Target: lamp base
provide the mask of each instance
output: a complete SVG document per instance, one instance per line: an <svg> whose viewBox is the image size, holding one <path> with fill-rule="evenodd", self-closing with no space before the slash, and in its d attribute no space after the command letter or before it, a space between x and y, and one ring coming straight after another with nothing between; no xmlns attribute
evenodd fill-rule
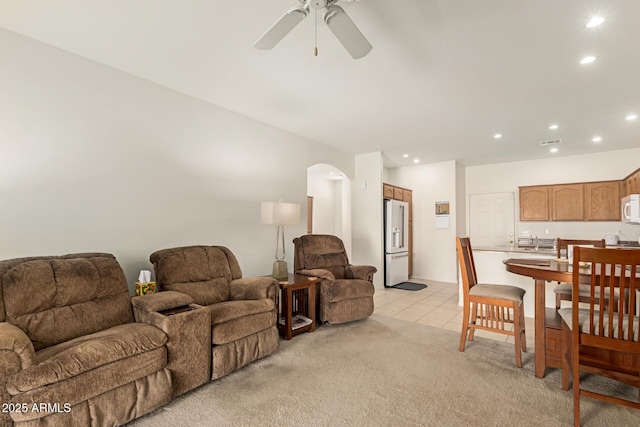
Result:
<svg viewBox="0 0 640 427"><path fill-rule="evenodd" d="M272 277L276 278L277 279L287 279L288 277L288 269L286 261L282 261L278 260L274 262L273 266Z"/></svg>

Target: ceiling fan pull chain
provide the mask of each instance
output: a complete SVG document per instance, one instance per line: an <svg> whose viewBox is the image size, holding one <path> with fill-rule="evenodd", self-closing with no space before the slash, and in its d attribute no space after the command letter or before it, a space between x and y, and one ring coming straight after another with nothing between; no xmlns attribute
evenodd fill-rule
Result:
<svg viewBox="0 0 640 427"><path fill-rule="evenodd" d="M318 14L317 13L317 8L315 11L315 29L314 40L315 44L314 51L314 56L318 56L317 39L317 31L318 23L317 18Z"/></svg>

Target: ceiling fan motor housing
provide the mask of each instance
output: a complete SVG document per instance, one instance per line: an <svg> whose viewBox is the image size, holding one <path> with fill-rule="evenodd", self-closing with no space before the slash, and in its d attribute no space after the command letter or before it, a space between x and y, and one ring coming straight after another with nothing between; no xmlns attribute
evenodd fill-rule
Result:
<svg viewBox="0 0 640 427"><path fill-rule="evenodd" d="M308 6L314 9L319 10L338 2L340 0L307 0L307 2Z"/></svg>

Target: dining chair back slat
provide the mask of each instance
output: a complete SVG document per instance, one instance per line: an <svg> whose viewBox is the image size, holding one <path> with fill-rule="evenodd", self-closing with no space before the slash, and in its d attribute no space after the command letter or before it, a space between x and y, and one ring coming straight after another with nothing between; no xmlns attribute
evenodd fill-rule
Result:
<svg viewBox="0 0 640 427"><path fill-rule="evenodd" d="M573 292L578 292L581 274L586 268L590 270L590 297L586 303L574 298L570 309L561 309L560 313L563 319L563 388L568 388L569 372L573 383L574 411L574 426L580 426L580 395L640 409L640 401L634 401L592 390L588 391L580 388L581 372L587 372L607 377L640 388L640 373L637 368L640 358L640 342L638 334L640 327L640 319L636 310L636 294L640 289L640 250L575 247L573 265ZM613 298L615 288L619 290L619 295L629 294L629 298Z"/></svg>

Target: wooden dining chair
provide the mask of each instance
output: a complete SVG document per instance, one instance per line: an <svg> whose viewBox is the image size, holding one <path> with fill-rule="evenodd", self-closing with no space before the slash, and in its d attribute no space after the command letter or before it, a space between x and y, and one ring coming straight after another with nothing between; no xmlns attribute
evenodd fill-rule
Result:
<svg viewBox="0 0 640 427"><path fill-rule="evenodd" d="M515 286L488 284L478 284L470 239L457 237L457 252L462 274L464 302L463 313L463 320L459 351L464 352L467 337L472 342L476 329L496 332L514 337L516 365L521 369L522 365L521 350L526 352L526 340L523 301L525 290ZM513 331L508 329L513 324Z"/></svg>
<svg viewBox="0 0 640 427"><path fill-rule="evenodd" d="M565 254L568 254L568 245L590 245L594 247L603 248L605 247L605 239L597 240L565 239L557 238L557 258L561 259L561 250L565 250ZM556 309L561 309L561 301L572 301L573 297L572 283L560 283L554 288ZM589 302L589 285L581 285L579 288L579 302Z"/></svg>
<svg viewBox="0 0 640 427"><path fill-rule="evenodd" d="M578 292L580 272L580 263L588 263L590 270L589 299L588 308L579 308L580 301L573 299L571 308L563 308L559 312L563 320L562 388L568 390L570 377L573 384L574 426L580 426L580 395L640 409L640 402L593 391L593 385L589 391L580 388L580 371L607 377L640 388L640 343L638 337L640 326L639 318L636 312L636 290L640 290L640 250L575 247L574 251L573 270L573 292ZM605 296L616 287L623 291L629 291L630 303L627 309L623 311L624 299L609 298L605 303ZM598 291L599 298L594 297Z"/></svg>

